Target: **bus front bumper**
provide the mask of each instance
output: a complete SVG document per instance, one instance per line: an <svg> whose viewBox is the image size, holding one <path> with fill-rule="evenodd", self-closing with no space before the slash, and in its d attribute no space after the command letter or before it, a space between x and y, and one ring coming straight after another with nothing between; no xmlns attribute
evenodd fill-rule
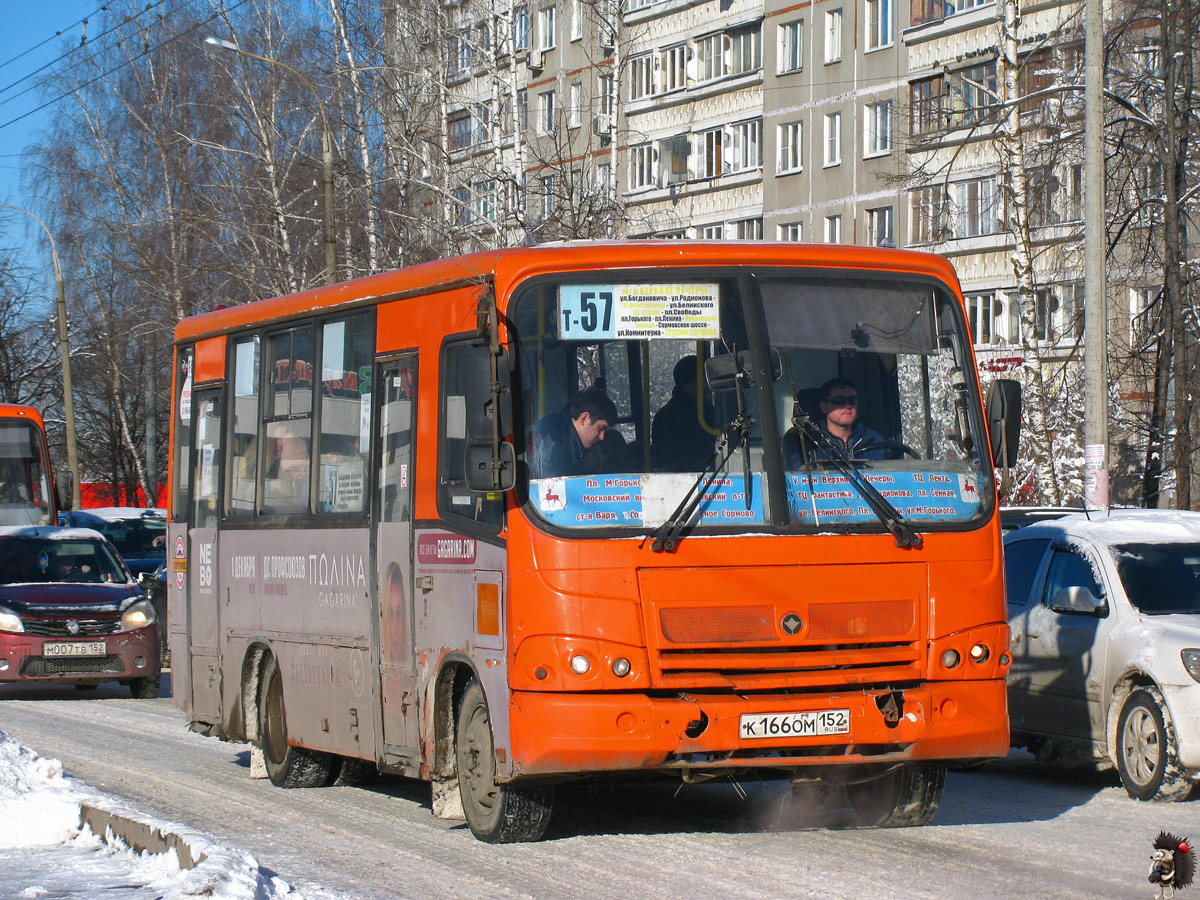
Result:
<svg viewBox="0 0 1200 900"><path fill-rule="evenodd" d="M510 720L513 757L510 778L639 770L705 770L747 767L797 769L808 766L916 761L945 761L999 757L1008 753L1009 739L1005 681L1001 680L932 682L896 691L866 690L819 694L773 694L748 696L697 694L658 699L641 694L590 694L513 692ZM770 723L797 722L792 714L848 710L848 734L762 736Z"/></svg>

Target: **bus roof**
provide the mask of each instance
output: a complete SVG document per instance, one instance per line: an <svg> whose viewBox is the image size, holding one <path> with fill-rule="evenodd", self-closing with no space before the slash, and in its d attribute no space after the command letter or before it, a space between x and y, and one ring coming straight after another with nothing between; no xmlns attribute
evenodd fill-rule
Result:
<svg viewBox="0 0 1200 900"><path fill-rule="evenodd" d="M264 299L185 318L176 327L177 343L236 331L242 327L401 296L421 294L458 285L489 282L497 277L505 285L535 274L603 269L720 265L791 265L817 268L879 270L935 277L959 287L953 268L943 257L923 252L851 245L748 241L688 241L646 240L562 242L481 252L429 262L270 299Z"/></svg>
<svg viewBox="0 0 1200 900"><path fill-rule="evenodd" d="M45 431L44 421L40 413L36 408L27 405L0 403L0 419L5 418L29 418L37 424L40 430Z"/></svg>

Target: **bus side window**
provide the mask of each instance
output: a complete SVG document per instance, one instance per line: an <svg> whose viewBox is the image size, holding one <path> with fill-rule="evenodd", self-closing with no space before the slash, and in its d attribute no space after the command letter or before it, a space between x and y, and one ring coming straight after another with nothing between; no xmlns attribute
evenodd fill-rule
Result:
<svg viewBox="0 0 1200 900"><path fill-rule="evenodd" d="M463 518L486 525L493 531L498 530L502 522L504 498L502 493L483 494L471 492L465 484L465 453L468 443L491 441L492 435L492 420L488 412L491 382L489 348L472 335L469 339L458 339L444 344L442 353L439 452L438 508L441 515L450 518Z"/></svg>

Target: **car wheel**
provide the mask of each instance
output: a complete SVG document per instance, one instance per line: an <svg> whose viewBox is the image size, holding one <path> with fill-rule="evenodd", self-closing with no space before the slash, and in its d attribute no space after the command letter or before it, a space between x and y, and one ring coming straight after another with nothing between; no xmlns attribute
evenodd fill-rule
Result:
<svg viewBox="0 0 1200 900"><path fill-rule="evenodd" d="M880 827L910 827L928 824L936 812L943 792L946 775L946 766L926 763L910 763L895 768L879 778L845 785L852 806L864 825Z"/></svg>
<svg viewBox="0 0 1200 900"><path fill-rule="evenodd" d="M1152 685L1132 692L1123 705L1117 729L1117 764L1122 783L1129 795L1137 800L1183 800L1192 792L1193 784L1178 764L1174 727L1160 692Z"/></svg>
<svg viewBox="0 0 1200 900"><path fill-rule="evenodd" d="M131 679L129 685L133 699L155 699L159 696L161 684L161 675L156 675Z"/></svg>
<svg viewBox="0 0 1200 900"><path fill-rule="evenodd" d="M519 787L496 782L495 753L485 696L480 683L472 678L460 703L456 731L456 755L459 789L466 820L472 832L479 840L490 843L506 843L540 840L549 823L553 796L553 787Z"/></svg>
<svg viewBox="0 0 1200 900"><path fill-rule="evenodd" d="M333 759L330 754L290 745L288 741L282 679L277 662L273 656L268 658L260 684L258 708L259 722L259 740L268 777L276 786L286 788L305 788L325 786L330 781Z"/></svg>

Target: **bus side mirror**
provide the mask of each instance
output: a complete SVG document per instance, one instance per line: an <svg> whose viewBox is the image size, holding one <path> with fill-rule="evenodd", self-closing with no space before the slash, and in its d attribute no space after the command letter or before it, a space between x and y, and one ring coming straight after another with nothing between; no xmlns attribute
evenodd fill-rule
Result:
<svg viewBox="0 0 1200 900"><path fill-rule="evenodd" d="M1021 386L1018 381L1011 379L997 379L990 385L987 401L987 411L991 448L994 467L1010 467L1016 464L1019 444L1021 413Z"/></svg>
<svg viewBox="0 0 1200 900"><path fill-rule="evenodd" d="M516 456L513 444L505 441L500 443L498 457L493 456L493 446L491 442L470 443L465 450L465 475L467 486L471 491L486 493L511 490L515 484Z"/></svg>
<svg viewBox="0 0 1200 900"><path fill-rule="evenodd" d="M501 436L511 434L513 429L513 408L511 380L511 374L508 362L508 354L501 348L496 355L496 375L495 390L493 394L495 409L490 408L494 402L489 398L487 413L497 418L499 425L499 432Z"/></svg>
<svg viewBox="0 0 1200 900"><path fill-rule="evenodd" d="M73 494L74 476L70 469L62 468L56 473L54 479L54 487L58 510L70 513L73 507Z"/></svg>

